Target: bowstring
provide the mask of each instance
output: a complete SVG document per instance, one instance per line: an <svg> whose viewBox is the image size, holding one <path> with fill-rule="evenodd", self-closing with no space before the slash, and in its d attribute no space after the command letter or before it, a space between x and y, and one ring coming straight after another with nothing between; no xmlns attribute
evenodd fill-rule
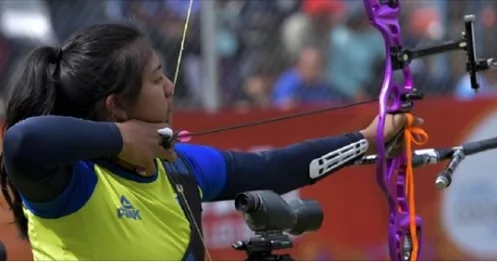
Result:
<svg viewBox="0 0 497 262"><path fill-rule="evenodd" d="M186 36L188 31L188 27L192 10L193 0L189 0L189 3L187 11L187 15L184 24L182 37L180 45L180 50L179 50L177 62L174 76L173 83L174 89L176 89L176 86L179 73L183 54L184 46L184 45L186 41ZM174 90L173 93L174 95Z"/></svg>
<svg viewBox="0 0 497 262"><path fill-rule="evenodd" d="M179 73L182 59L184 47L188 30L188 26L190 21L190 17L192 12L193 0L189 0L189 4L188 6L187 13L183 28L183 32L181 41L180 46L173 82L173 97L176 89L177 80L179 75ZM196 230L202 243L206 255L208 260L212 262L212 258L207 247L206 243L201 230L194 217L192 210L183 190L177 190L180 196L183 200L186 205L187 209L185 212L188 212L191 218L191 223L193 223ZM176 184L177 188L181 188L179 183L176 181L173 182ZM189 240L193 242L193 239Z"/></svg>

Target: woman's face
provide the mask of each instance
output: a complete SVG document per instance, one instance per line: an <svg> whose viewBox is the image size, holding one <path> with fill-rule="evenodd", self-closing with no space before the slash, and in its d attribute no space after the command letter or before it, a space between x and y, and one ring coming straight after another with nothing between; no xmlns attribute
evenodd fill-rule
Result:
<svg viewBox="0 0 497 262"><path fill-rule="evenodd" d="M127 110L128 118L140 120L153 123L165 123L171 126L172 124L172 111L174 87L172 82L164 75L161 61L157 54L154 51L148 63L143 72L142 88L135 105Z"/></svg>

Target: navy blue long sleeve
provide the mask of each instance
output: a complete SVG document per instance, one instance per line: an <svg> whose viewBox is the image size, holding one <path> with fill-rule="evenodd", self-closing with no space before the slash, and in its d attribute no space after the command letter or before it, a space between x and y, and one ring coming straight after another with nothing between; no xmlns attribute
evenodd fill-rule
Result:
<svg viewBox="0 0 497 262"><path fill-rule="evenodd" d="M257 190L266 189L274 191L281 194L312 184L317 180L310 178L309 167L311 161L337 149L358 141L364 138L359 132L335 137L320 138L306 141L278 149L257 153L229 152L224 152L223 154L227 160L227 180L226 185L223 191L218 197L218 199L231 199L238 193L251 190ZM327 176L322 176L317 179L321 179Z"/></svg>
<svg viewBox="0 0 497 262"><path fill-rule="evenodd" d="M60 116L43 116L30 118L15 125L8 130L4 138L4 160L7 171L11 179L24 198L33 201L46 202L58 196L69 184L74 185L78 181L92 184L98 181L87 179L88 173L81 171L84 166L76 163L81 160L87 160L118 155L122 147L122 139L116 125L112 123L95 122ZM224 151L207 146L187 144L178 144L175 149L189 167L203 192L204 201L231 199L238 193L258 189L271 189L281 194L314 182L309 176L309 164L314 159L363 138L359 132L346 135L310 140L274 150L257 153L251 153Z"/></svg>
<svg viewBox="0 0 497 262"><path fill-rule="evenodd" d="M254 190L272 190L280 194L314 183L316 179L310 179L309 168L311 161L337 149L358 141L365 138L358 132L335 137L320 138L306 141L278 149L255 153L228 151L223 151L207 146L184 144L177 145L176 149L192 169L197 181L204 192L204 201L212 201L232 199L238 193ZM326 175L318 178L322 180Z"/></svg>
<svg viewBox="0 0 497 262"><path fill-rule="evenodd" d="M122 140L117 126L112 123L88 121L76 118L57 116L41 116L30 118L18 123L7 130L3 143L3 153L6 170L17 189L28 199L40 201L51 199L63 190L65 185L69 183L71 171L71 165L76 161L117 155L122 148Z"/></svg>

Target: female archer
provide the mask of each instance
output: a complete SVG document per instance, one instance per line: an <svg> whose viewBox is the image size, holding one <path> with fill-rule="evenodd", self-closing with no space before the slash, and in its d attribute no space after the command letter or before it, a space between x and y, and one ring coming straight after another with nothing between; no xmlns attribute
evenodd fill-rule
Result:
<svg viewBox="0 0 497 262"><path fill-rule="evenodd" d="M179 143L164 149L158 130L172 125L173 84L163 75L160 61L147 38L134 27L122 24L100 24L79 30L61 48L41 47L29 54L13 84L7 103L2 162L0 177L2 192L11 208L22 236L29 238L35 260L203 260L205 252L201 237L201 202L233 199L237 193L259 189L269 189L281 194L310 184L330 174L313 174L309 167L312 160L349 145L360 142L364 145L356 157L375 151L377 120L362 130L334 137L327 137L301 142L282 148L260 153L229 152L207 146ZM406 121L402 115L389 115L384 134L387 141L402 129ZM177 200L176 194L184 194L185 199Z"/></svg>

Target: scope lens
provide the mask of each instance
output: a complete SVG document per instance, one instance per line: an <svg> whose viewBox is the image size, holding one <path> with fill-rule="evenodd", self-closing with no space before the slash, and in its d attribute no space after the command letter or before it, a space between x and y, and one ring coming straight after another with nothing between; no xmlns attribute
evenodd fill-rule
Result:
<svg viewBox="0 0 497 262"><path fill-rule="evenodd" d="M294 212L295 220L294 226L287 232L293 235L299 235L305 232L310 232L318 230L321 226L323 221L324 215L321 207L318 201L312 200L293 199L288 203Z"/></svg>
<svg viewBox="0 0 497 262"><path fill-rule="evenodd" d="M234 199L236 211L237 210L241 212L248 213L258 211L258 210L260 206L260 200L258 196L253 193L250 192L246 193L238 194Z"/></svg>

